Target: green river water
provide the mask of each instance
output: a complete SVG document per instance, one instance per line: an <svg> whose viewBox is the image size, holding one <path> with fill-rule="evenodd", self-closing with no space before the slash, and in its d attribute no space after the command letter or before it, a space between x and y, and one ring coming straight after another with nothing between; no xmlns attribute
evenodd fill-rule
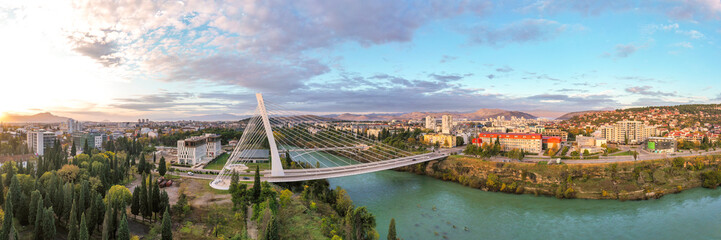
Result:
<svg viewBox="0 0 721 240"><path fill-rule="evenodd" d="M481 191L450 182L404 172L383 171L375 173L333 179L329 179L332 187L339 186L347 190L356 206L366 206L376 217L378 231L382 240L386 238L390 218L395 218L399 237L407 239L721 239L721 190L694 189L655 200L621 202L613 200L561 200L549 197L536 197L532 195L516 195Z"/></svg>
<svg viewBox="0 0 721 240"><path fill-rule="evenodd" d="M381 239L386 239L390 219L395 217L398 236L406 240L441 239L721 239L721 190L712 190L699 188L685 191L679 194L668 195L656 200L635 201L597 200L560 200L555 198L487 192L425 176L391 170L340 178L329 179L332 188L339 186L346 189L356 206L366 206L376 216L377 226ZM323 153L312 153L308 162L314 165L319 160L327 165L335 164L342 165L355 161L348 159L338 160L331 155Z"/></svg>

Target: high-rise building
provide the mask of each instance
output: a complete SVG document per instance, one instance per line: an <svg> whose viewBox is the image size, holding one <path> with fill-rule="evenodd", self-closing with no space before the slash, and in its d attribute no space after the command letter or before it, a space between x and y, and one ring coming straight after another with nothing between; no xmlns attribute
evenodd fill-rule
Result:
<svg viewBox="0 0 721 240"><path fill-rule="evenodd" d="M89 147L99 149L103 149L103 144L107 139L107 135L102 132L93 131L89 132L76 132L72 134L72 139L76 146L76 148L83 152L86 152L86 149L83 149L85 145L85 142L87 142Z"/></svg>
<svg viewBox="0 0 721 240"><path fill-rule="evenodd" d="M442 133L446 134L450 134L452 130L453 124L453 120L451 115L443 115L442 118Z"/></svg>
<svg viewBox="0 0 721 240"><path fill-rule="evenodd" d="M69 133L71 134L75 132L83 131L83 126L82 122L77 121L73 119L68 119L66 124L67 126L67 133Z"/></svg>
<svg viewBox="0 0 721 240"><path fill-rule="evenodd" d="M610 142L620 143L624 143L628 140L628 143L639 143L644 141L650 137L656 136L656 127L644 125L642 121L619 121L613 125L609 125L599 128L602 137L606 139Z"/></svg>
<svg viewBox="0 0 721 240"><path fill-rule="evenodd" d="M457 144L457 137L453 135L443 134L424 134L423 139L424 143L430 145L437 144L441 147L446 148L451 148L456 146Z"/></svg>
<svg viewBox="0 0 721 240"><path fill-rule="evenodd" d="M436 122L435 118L429 115L425 119L425 128L433 130L436 128Z"/></svg>
<svg viewBox="0 0 721 240"><path fill-rule="evenodd" d="M45 148L52 147L56 139L55 134L49 131L27 131L27 145L29 150L34 153L40 156L44 155Z"/></svg>

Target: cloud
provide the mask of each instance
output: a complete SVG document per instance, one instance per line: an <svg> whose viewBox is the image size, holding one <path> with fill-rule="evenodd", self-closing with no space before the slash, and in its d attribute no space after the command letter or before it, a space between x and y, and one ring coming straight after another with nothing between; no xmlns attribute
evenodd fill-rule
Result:
<svg viewBox="0 0 721 240"><path fill-rule="evenodd" d="M616 46L615 51L616 49L615 55L616 57L623 58L627 57L637 51L638 49L635 45L631 44L623 45L625 44L620 44Z"/></svg>
<svg viewBox="0 0 721 240"><path fill-rule="evenodd" d="M458 57L446 55L443 55L441 61L440 59L440 63L444 63L456 60L457 58L458 60Z"/></svg>
<svg viewBox="0 0 721 240"><path fill-rule="evenodd" d="M637 86L633 87L629 87L625 89L625 91L630 93L643 95L650 96L677 96L677 94L676 93L672 93L657 91L652 91L650 90L654 87L648 86Z"/></svg>
<svg viewBox="0 0 721 240"><path fill-rule="evenodd" d="M496 77L494 74L490 74L486 76L488 79L492 79Z"/></svg>
<svg viewBox="0 0 721 240"><path fill-rule="evenodd" d="M617 76L616 78L620 80L625 80L631 82L644 82L663 83L667 83L667 81L665 81L658 79L649 77L635 76Z"/></svg>
<svg viewBox="0 0 721 240"><path fill-rule="evenodd" d="M107 36L107 31L100 31L95 33L96 35L90 33L78 34L69 37L73 50L81 54L89 57L97 61L107 67L111 66L115 66L119 64L122 58L116 55L119 50L118 43Z"/></svg>
<svg viewBox="0 0 721 240"><path fill-rule="evenodd" d="M473 74L459 75L445 75L433 74L429 74L428 76L439 81L456 81L462 79L466 76L470 76Z"/></svg>
<svg viewBox="0 0 721 240"><path fill-rule="evenodd" d="M510 68L512 67L505 66L501 68L497 68L496 70L497 72L501 72L506 73L511 72L515 69Z"/></svg>
<svg viewBox="0 0 721 240"><path fill-rule="evenodd" d="M687 48L693 48L693 45L689 42L678 42L680 43L673 44L673 46Z"/></svg>
<svg viewBox="0 0 721 240"><path fill-rule="evenodd" d="M690 30L686 31L680 30L676 30L676 33L678 33L686 36L693 39L701 39L705 37L706 36L702 33L696 30Z"/></svg>
<svg viewBox="0 0 721 240"><path fill-rule="evenodd" d="M623 11L631 9L633 5L630 1L622 0L592 1L559 0L546 0L542 1L536 1L532 4L521 7L522 11L530 11L544 13L556 14L562 12L569 12L567 11L577 12L585 16L595 16L607 11Z"/></svg>
<svg viewBox="0 0 721 240"><path fill-rule="evenodd" d="M116 103L111 104L110 107L122 109L126 109L140 111L168 111L175 110L179 111L198 110L195 108L210 108L227 106L228 104L216 101L198 101L194 94L188 93L182 93L160 92L161 93L146 95L142 95L125 98L118 98L114 99Z"/></svg>
<svg viewBox="0 0 721 240"><path fill-rule="evenodd" d="M567 30L568 26L551 20L541 19L526 19L503 26L499 28L494 28L484 25L477 26L467 31L471 43L488 45L498 47L510 43L520 43L546 41L555 38L561 33Z"/></svg>
<svg viewBox="0 0 721 240"><path fill-rule="evenodd" d="M717 20L721 18L721 1L715 0L679 0L675 1L669 1L659 4L656 6L666 13L666 15L674 19L685 20Z"/></svg>

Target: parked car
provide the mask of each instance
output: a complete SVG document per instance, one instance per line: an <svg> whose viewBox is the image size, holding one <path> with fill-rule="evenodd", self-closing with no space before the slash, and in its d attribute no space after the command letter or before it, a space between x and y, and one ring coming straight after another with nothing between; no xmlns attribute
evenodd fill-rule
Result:
<svg viewBox="0 0 721 240"><path fill-rule="evenodd" d="M243 177L243 180L250 180L250 178L248 177Z"/></svg>
<svg viewBox="0 0 721 240"><path fill-rule="evenodd" d="M192 172L188 172L187 173L189 176L193 176L195 174Z"/></svg>

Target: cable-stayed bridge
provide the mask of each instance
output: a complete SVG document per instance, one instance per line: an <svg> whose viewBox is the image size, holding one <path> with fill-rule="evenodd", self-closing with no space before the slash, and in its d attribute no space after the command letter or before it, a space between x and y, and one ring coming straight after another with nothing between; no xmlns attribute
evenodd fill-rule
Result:
<svg viewBox="0 0 721 240"><path fill-rule="evenodd" d="M329 119L288 110L279 105L265 101L259 92L256 96L258 104L254 114L249 120L238 143L217 178L210 185L217 189L228 189L232 175L236 173L240 174L252 169L248 169L247 164L270 159L271 170L262 172L264 180L270 182L289 182L322 179L355 175L391 169L444 158L448 156L449 152L438 152L415 154L371 139L353 131L332 123Z"/></svg>

